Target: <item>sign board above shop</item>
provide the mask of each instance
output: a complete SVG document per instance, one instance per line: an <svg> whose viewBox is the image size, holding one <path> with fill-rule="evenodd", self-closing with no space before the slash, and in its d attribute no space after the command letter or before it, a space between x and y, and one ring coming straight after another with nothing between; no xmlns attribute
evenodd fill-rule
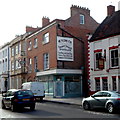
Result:
<svg viewBox="0 0 120 120"><path fill-rule="evenodd" d="M73 38L65 37L63 37L57 36L57 60L66 61L74 61L74 57L73 44Z"/></svg>

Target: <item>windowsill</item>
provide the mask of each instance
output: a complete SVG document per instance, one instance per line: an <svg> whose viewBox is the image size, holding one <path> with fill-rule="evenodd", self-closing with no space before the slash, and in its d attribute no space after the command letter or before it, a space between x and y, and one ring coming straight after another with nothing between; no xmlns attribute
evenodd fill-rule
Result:
<svg viewBox="0 0 120 120"><path fill-rule="evenodd" d="M49 43L50 42L42 42L43 45L45 45Z"/></svg>
<svg viewBox="0 0 120 120"><path fill-rule="evenodd" d="M117 67L113 67L109 68L109 70L114 69L119 69L118 65Z"/></svg>
<svg viewBox="0 0 120 120"><path fill-rule="evenodd" d="M101 71L105 69L103 69L94 69L94 71Z"/></svg>

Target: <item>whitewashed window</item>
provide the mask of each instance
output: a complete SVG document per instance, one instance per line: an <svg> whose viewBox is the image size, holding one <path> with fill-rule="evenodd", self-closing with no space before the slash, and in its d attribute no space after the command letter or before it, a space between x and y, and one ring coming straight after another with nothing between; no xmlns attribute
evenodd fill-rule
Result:
<svg viewBox="0 0 120 120"><path fill-rule="evenodd" d="M49 55L50 54L46 53L43 55L44 59L44 70L50 69L49 68Z"/></svg>
<svg viewBox="0 0 120 120"><path fill-rule="evenodd" d="M80 24L85 24L85 16L82 14L80 14Z"/></svg>
<svg viewBox="0 0 120 120"><path fill-rule="evenodd" d="M43 44L45 44L49 42L49 33L47 33L43 35Z"/></svg>
<svg viewBox="0 0 120 120"><path fill-rule="evenodd" d="M110 52L110 67L118 67L118 60L119 62L118 53L118 49L111 49Z"/></svg>
<svg viewBox="0 0 120 120"><path fill-rule="evenodd" d="M38 44L38 39L36 37L34 40L34 48L37 48Z"/></svg>

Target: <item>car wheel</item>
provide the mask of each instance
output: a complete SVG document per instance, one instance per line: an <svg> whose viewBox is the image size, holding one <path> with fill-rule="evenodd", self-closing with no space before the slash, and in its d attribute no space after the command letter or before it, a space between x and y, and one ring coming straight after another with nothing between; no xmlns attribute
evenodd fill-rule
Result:
<svg viewBox="0 0 120 120"><path fill-rule="evenodd" d="M83 104L83 109L88 110L90 109L90 104L89 103L85 101Z"/></svg>
<svg viewBox="0 0 120 120"><path fill-rule="evenodd" d="M108 103L107 108L107 109L109 113L113 113L114 111L114 105L112 103Z"/></svg>
<svg viewBox="0 0 120 120"><path fill-rule="evenodd" d="M5 109L6 107L3 101L2 102L2 109Z"/></svg>
<svg viewBox="0 0 120 120"><path fill-rule="evenodd" d="M35 110L35 104L34 104L30 106L30 110L33 110L31 111Z"/></svg>
<svg viewBox="0 0 120 120"><path fill-rule="evenodd" d="M13 104L11 104L11 110L12 112L16 111L16 106Z"/></svg>

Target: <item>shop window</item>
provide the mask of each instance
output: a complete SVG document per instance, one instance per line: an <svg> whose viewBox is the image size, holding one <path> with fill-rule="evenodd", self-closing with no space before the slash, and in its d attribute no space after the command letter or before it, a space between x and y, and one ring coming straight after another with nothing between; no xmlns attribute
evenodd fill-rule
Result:
<svg viewBox="0 0 120 120"><path fill-rule="evenodd" d="M103 76L102 81L103 90L108 90L108 81L106 77L104 78Z"/></svg>
<svg viewBox="0 0 120 120"><path fill-rule="evenodd" d="M66 76L65 79L65 93L70 94L80 94L81 89L80 84L80 77L78 76Z"/></svg>
<svg viewBox="0 0 120 120"><path fill-rule="evenodd" d="M118 60L119 62L118 53L118 49L111 49L110 52L110 67L118 67Z"/></svg>

